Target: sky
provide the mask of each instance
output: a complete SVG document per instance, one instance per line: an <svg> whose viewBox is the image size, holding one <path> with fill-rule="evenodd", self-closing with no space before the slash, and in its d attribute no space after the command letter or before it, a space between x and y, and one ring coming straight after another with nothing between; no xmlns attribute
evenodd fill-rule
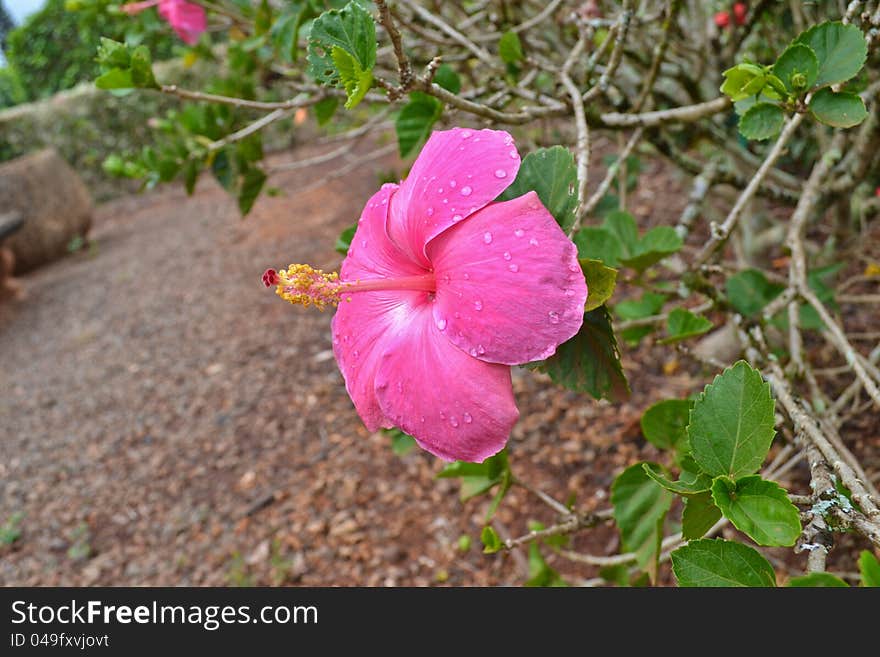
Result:
<svg viewBox="0 0 880 657"><path fill-rule="evenodd" d="M7 9L16 23L20 25L23 20L30 14L40 9L46 0L2 0L4 5Z"/></svg>

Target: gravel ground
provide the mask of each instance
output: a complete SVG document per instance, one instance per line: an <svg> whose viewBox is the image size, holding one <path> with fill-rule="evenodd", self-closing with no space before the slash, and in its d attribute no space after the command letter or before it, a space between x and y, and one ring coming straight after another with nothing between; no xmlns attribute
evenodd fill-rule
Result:
<svg viewBox="0 0 880 657"><path fill-rule="evenodd" d="M392 454L387 436L367 433L354 411L332 357L328 314L291 307L260 286L262 269L302 261L332 271L341 259L332 249L338 232L353 223L378 182L372 167L315 188L311 183L333 169L292 171L272 181L283 193L261 199L250 216L241 221L232 200L207 179L189 199L176 186L99 207L89 248L24 278L27 299L0 307L0 522L22 513L20 540L0 549L0 583L7 585L337 585L522 584L526 570L524 554L483 556L477 545L486 499L460 503L455 481L433 479L442 463L416 449L402 458ZM563 500L572 492L584 509L608 507L605 492L616 474L635 459L658 457L640 436L638 417L644 405L667 396L687 394L707 380L699 372L640 351L623 359L635 391L630 402L612 406L550 386L544 377L515 369L514 382L523 416L511 439L512 463L517 475ZM643 216L656 206L652 221L673 221L686 198L667 177L647 175L630 203ZM499 512L499 528L517 536L531 519L553 522L552 512L514 489ZM607 526L577 536L575 547L604 555L618 549L616 533ZM574 580L596 576L595 569L552 562ZM469 551L457 548L462 533L475 538ZM306 148L296 158L317 152Z"/></svg>

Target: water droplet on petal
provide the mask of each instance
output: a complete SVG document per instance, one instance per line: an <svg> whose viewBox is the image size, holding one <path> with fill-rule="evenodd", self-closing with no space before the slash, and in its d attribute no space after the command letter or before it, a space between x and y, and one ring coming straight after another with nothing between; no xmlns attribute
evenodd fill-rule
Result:
<svg viewBox="0 0 880 657"><path fill-rule="evenodd" d="M450 180L449 183L449 187L451 188L455 188L456 186L456 181L454 180Z"/></svg>
<svg viewBox="0 0 880 657"><path fill-rule="evenodd" d="M477 349L478 354L481 355L485 354L486 351L482 344L478 344Z"/></svg>
<svg viewBox="0 0 880 657"><path fill-rule="evenodd" d="M454 318L458 319L460 318L460 314L459 312L455 312L454 314Z"/></svg>
<svg viewBox="0 0 880 657"><path fill-rule="evenodd" d="M444 191L444 189L442 188L438 188L437 192L438 194L442 194Z"/></svg>
<svg viewBox="0 0 880 657"><path fill-rule="evenodd" d="M569 265L569 270L572 272L580 272L580 268L578 264L573 263Z"/></svg>
<svg viewBox="0 0 880 657"><path fill-rule="evenodd" d="M549 320L551 324L558 324L560 320L559 312L551 311L548 314Z"/></svg>
<svg viewBox="0 0 880 657"><path fill-rule="evenodd" d="M524 232L522 229L516 229L514 232L515 236L519 238L523 237L525 233Z"/></svg>
<svg viewBox="0 0 880 657"><path fill-rule="evenodd" d="M566 288L564 292L565 295L570 297L575 295L575 291L574 290L570 288Z"/></svg>
<svg viewBox="0 0 880 657"><path fill-rule="evenodd" d="M475 310L479 311L483 309L483 305L482 301L478 300L475 300L474 302L474 306Z"/></svg>
<svg viewBox="0 0 880 657"><path fill-rule="evenodd" d="M472 423L473 419L471 415L469 413L465 412L462 416L463 421L467 424L468 424Z"/></svg>
<svg viewBox="0 0 880 657"><path fill-rule="evenodd" d="M518 154L516 150L517 149L511 149L509 152L509 157L512 159L518 159Z"/></svg>
<svg viewBox="0 0 880 657"><path fill-rule="evenodd" d="M453 214L452 220L453 222L457 222L462 220L462 215L456 214L454 216Z"/></svg>
<svg viewBox="0 0 880 657"><path fill-rule="evenodd" d="M359 352L358 350L354 350L352 353L352 354L354 358L358 358L359 356Z"/></svg>
<svg viewBox="0 0 880 657"><path fill-rule="evenodd" d="M508 268L509 268L510 271L514 273L518 272L518 265L514 264L510 264Z"/></svg>
<svg viewBox="0 0 880 657"><path fill-rule="evenodd" d="M367 241L366 239L362 239L361 242L361 246L365 248L367 247Z"/></svg>
<svg viewBox="0 0 880 657"><path fill-rule="evenodd" d="M513 137L509 135L504 138L504 145L510 146L513 142Z"/></svg>
<svg viewBox="0 0 880 657"><path fill-rule="evenodd" d="M461 195L464 196L469 196L472 192L473 191L471 187L466 185L466 186L462 187L460 191Z"/></svg>
<svg viewBox="0 0 880 657"><path fill-rule="evenodd" d="M463 139L467 139L471 137L472 133L468 130L465 130L460 133L462 138Z"/></svg>
<svg viewBox="0 0 880 657"><path fill-rule="evenodd" d="M464 273L463 276L463 277L465 280L469 280L470 277L468 273Z"/></svg>
<svg viewBox="0 0 880 657"><path fill-rule="evenodd" d="M502 169L499 169L495 171L495 177L502 179L506 177L507 175L506 171Z"/></svg>
<svg viewBox="0 0 880 657"><path fill-rule="evenodd" d="M426 213L429 217L433 215L434 214L434 210L433 207L428 207L426 211Z"/></svg>
<svg viewBox="0 0 880 657"><path fill-rule="evenodd" d="M475 348L471 348L469 351L469 352L472 357L476 357L477 356L477 352Z"/></svg>
<svg viewBox="0 0 880 657"><path fill-rule="evenodd" d="M537 239L533 238L531 238L529 242L531 246L538 246L539 243Z"/></svg>
<svg viewBox="0 0 880 657"><path fill-rule="evenodd" d="M492 236L491 232L485 232L483 238L484 243L489 244L492 242Z"/></svg>
<svg viewBox="0 0 880 657"><path fill-rule="evenodd" d="M503 254L503 258L508 261L511 260L512 255L508 252L504 252Z"/></svg>
<svg viewBox="0 0 880 657"><path fill-rule="evenodd" d="M459 422L455 416L451 416L450 419L450 424L453 428L457 428L459 426Z"/></svg>
<svg viewBox="0 0 880 657"><path fill-rule="evenodd" d="M444 319L438 319L436 323L439 330L443 331L446 327L448 322Z"/></svg>
<svg viewBox="0 0 880 657"><path fill-rule="evenodd" d="M426 419L424 416L421 416L420 418L420 422L423 423L425 423Z"/></svg>
<svg viewBox="0 0 880 657"><path fill-rule="evenodd" d="M403 392L403 386L402 382L397 382L396 387L398 392L401 393Z"/></svg>
<svg viewBox="0 0 880 657"><path fill-rule="evenodd" d="M443 199L443 201L441 201L445 204L448 204L448 197L447 199Z"/></svg>

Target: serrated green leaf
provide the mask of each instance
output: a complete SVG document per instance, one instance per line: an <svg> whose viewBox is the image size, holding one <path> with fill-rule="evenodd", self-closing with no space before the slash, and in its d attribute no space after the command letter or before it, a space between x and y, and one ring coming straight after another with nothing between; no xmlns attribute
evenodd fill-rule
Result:
<svg viewBox="0 0 880 657"><path fill-rule="evenodd" d="M401 157L406 157L424 140L430 135L431 129L442 113L442 103L435 98L422 93L415 92L411 95L411 99L401 110L395 122L395 127L398 140L399 153Z"/></svg>
<svg viewBox="0 0 880 657"><path fill-rule="evenodd" d="M753 64L743 63L733 67L723 72L724 81L719 90L735 102L739 101L759 93L765 84L765 76L762 68Z"/></svg>
<svg viewBox="0 0 880 657"><path fill-rule="evenodd" d="M682 245L682 241L673 228L666 226L659 226L648 231L637 243L635 248L631 250L629 255L620 259L621 263L641 272L669 255L678 251Z"/></svg>
<svg viewBox="0 0 880 657"><path fill-rule="evenodd" d="M376 60L376 47L375 24L371 14L357 2L353 1L340 10L332 10L324 12L313 21L309 35L308 59L309 67L308 72L319 84L342 86L341 76L333 57L334 47L346 53L351 59L352 70L361 74L352 76L355 79L365 79L367 72L371 76Z"/></svg>
<svg viewBox="0 0 880 657"><path fill-rule="evenodd" d="M604 220L602 227L617 238L621 247L621 258L630 257L636 254L639 241L637 224L634 218L630 213L620 210L616 210L609 213Z"/></svg>
<svg viewBox="0 0 880 657"><path fill-rule="evenodd" d="M132 79L132 73L130 69L112 69L101 75L95 79L95 86L100 89L110 90L119 89L132 89L137 87Z"/></svg>
<svg viewBox="0 0 880 657"><path fill-rule="evenodd" d="M441 87L454 94L458 94L461 89L461 81L459 76L451 66L447 64L442 64L437 70L434 77L434 82Z"/></svg>
<svg viewBox="0 0 880 657"><path fill-rule="evenodd" d="M357 228L357 224L355 224L341 232L337 238L334 249L342 255L347 255L348 251Z"/></svg>
<svg viewBox="0 0 880 657"><path fill-rule="evenodd" d="M762 555L752 548L740 543L718 539L703 539L693 541L671 553L673 572L680 586L685 587L776 587L775 574L771 565Z"/></svg>
<svg viewBox="0 0 880 657"><path fill-rule="evenodd" d="M773 66L772 73L784 84L784 89L794 94L800 94L813 86L817 80L819 67L819 62L814 51L808 46L802 43L792 43L779 57Z"/></svg>
<svg viewBox="0 0 880 657"><path fill-rule="evenodd" d="M517 33L511 30L507 30L501 37L499 41L499 53L500 57L505 64L513 64L524 59L521 42Z"/></svg>
<svg viewBox="0 0 880 657"><path fill-rule="evenodd" d="M579 258L587 260L598 260L611 267L618 267L621 251L620 243L616 236L604 228L600 227L583 227L572 238L577 247Z"/></svg>
<svg viewBox="0 0 880 657"><path fill-rule="evenodd" d="M803 576L793 578L785 585L788 587L817 587L848 588L849 586L845 581L827 572L814 572Z"/></svg>
<svg viewBox="0 0 880 657"><path fill-rule="evenodd" d="M584 259L579 261L588 286L588 297L585 304L585 313L593 310L604 304L613 294L616 284L617 270L604 265L600 260Z"/></svg>
<svg viewBox="0 0 880 657"><path fill-rule="evenodd" d="M316 103L313 108L314 110L316 119L319 125L323 126L334 116L339 104L339 99L334 96L330 96Z"/></svg>
<svg viewBox="0 0 880 657"><path fill-rule="evenodd" d="M708 491L712 481L708 476L701 474L699 479L694 481L688 482L681 480L673 481L667 477L661 472L652 468L646 462L643 466L647 475L662 487L668 491L684 497L699 495Z"/></svg>
<svg viewBox="0 0 880 657"><path fill-rule="evenodd" d="M861 576L860 586L864 587L880 587L880 561L870 552L865 550L860 553L859 562L859 569Z"/></svg>
<svg viewBox="0 0 880 657"><path fill-rule="evenodd" d="M685 498L682 516L682 537L688 540L694 540L702 538L722 517L722 511L714 504L710 491L706 490Z"/></svg>
<svg viewBox="0 0 880 657"><path fill-rule="evenodd" d="M529 154L523 159L516 178L513 183L499 196L498 200L511 200L533 190L537 193L542 203L565 232L569 231L574 221L574 211L577 205L576 183L577 179L576 167L571 152L563 146L554 146L550 148L541 148Z"/></svg>
<svg viewBox="0 0 880 657"><path fill-rule="evenodd" d="M483 546L483 552L486 554L491 554L499 551L503 545L497 533L491 526L487 525L483 529L480 536Z"/></svg>
<svg viewBox="0 0 880 657"><path fill-rule="evenodd" d="M774 424L774 401L771 396L769 386L762 378L759 372L744 361L739 361L714 379L712 384L707 385L695 403L691 413L688 428L688 437L694 459L703 471L713 477L723 475L736 479L756 472L764 461L775 433Z"/></svg>
<svg viewBox="0 0 880 657"><path fill-rule="evenodd" d="M798 509L791 503L785 490L775 483L763 480L758 474L739 478L735 481L727 477L717 477L712 486L712 496L716 505L735 527L746 534L761 546L793 546L802 530Z"/></svg>
<svg viewBox="0 0 880 657"><path fill-rule="evenodd" d="M838 128L848 128L860 124L868 115L864 102L859 95L845 92L835 93L829 88L822 88L814 94L809 104L810 111L814 118L823 124Z"/></svg>
<svg viewBox="0 0 880 657"><path fill-rule="evenodd" d="M785 116L781 107L772 103L764 102L757 102L740 117L739 128L740 134L747 139L760 141L772 138L779 134L785 122Z"/></svg>
<svg viewBox="0 0 880 657"><path fill-rule="evenodd" d="M641 568L647 571L653 580L656 578L661 541L663 536L663 522L671 506L673 496L650 477L643 465L657 471L662 471L658 464L650 463L638 463L623 471L616 479L611 488L611 499L614 510L614 517L620 531L623 548L636 554L637 562Z"/></svg>
<svg viewBox="0 0 880 657"><path fill-rule="evenodd" d="M644 412L641 419L641 428L643 437L661 450L677 450L687 443L687 434L686 429L689 419L689 413L693 403L689 400L669 399L655 403Z"/></svg>
<svg viewBox="0 0 880 657"><path fill-rule="evenodd" d="M706 318L702 316L694 314L688 310L680 308L676 308L670 312L667 321L667 337L659 341L660 344L666 344L683 340L703 334L710 330L713 326L712 322Z"/></svg>
<svg viewBox="0 0 880 657"><path fill-rule="evenodd" d="M548 359L530 364L530 368L546 372L555 383L579 392L587 392L597 399L605 398L611 401L621 401L630 395L629 387L622 369L617 345L607 308L601 306L585 314L584 322L578 334L558 347L556 353Z"/></svg>
<svg viewBox="0 0 880 657"><path fill-rule="evenodd" d="M344 105L345 109L352 109L361 102L372 85L373 79L372 69L364 70L353 56L338 46L332 46L331 57L339 76L339 80L347 95L347 99Z"/></svg>
<svg viewBox="0 0 880 657"><path fill-rule="evenodd" d="M797 37L796 41L810 47L816 55L819 65L817 77L814 84L821 87L846 81L855 76L861 69L867 57L867 48L864 35L860 29L854 25L845 25L840 22L826 22L811 28Z"/></svg>
<svg viewBox="0 0 880 657"><path fill-rule="evenodd" d="M728 278L725 284L726 294L731 305L740 313L749 317L755 317L761 310L784 290L784 286L770 282L762 272L752 269L747 269Z"/></svg>

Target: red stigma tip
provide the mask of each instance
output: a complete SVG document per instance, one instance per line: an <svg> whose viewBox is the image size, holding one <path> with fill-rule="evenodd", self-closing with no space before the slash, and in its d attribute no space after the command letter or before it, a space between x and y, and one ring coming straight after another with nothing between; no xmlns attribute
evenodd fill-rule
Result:
<svg viewBox="0 0 880 657"><path fill-rule="evenodd" d="M733 12L736 24L739 25L745 25L746 19L748 9L746 4L741 2L733 4Z"/></svg>
<svg viewBox="0 0 880 657"><path fill-rule="evenodd" d="M277 285L280 281L279 277L276 270L270 268L265 271L262 276L262 282L264 286L268 288Z"/></svg>
<svg viewBox="0 0 880 657"><path fill-rule="evenodd" d="M717 26L721 28L727 27L730 21L730 17L729 12L725 11L719 11L714 16L714 21Z"/></svg>

